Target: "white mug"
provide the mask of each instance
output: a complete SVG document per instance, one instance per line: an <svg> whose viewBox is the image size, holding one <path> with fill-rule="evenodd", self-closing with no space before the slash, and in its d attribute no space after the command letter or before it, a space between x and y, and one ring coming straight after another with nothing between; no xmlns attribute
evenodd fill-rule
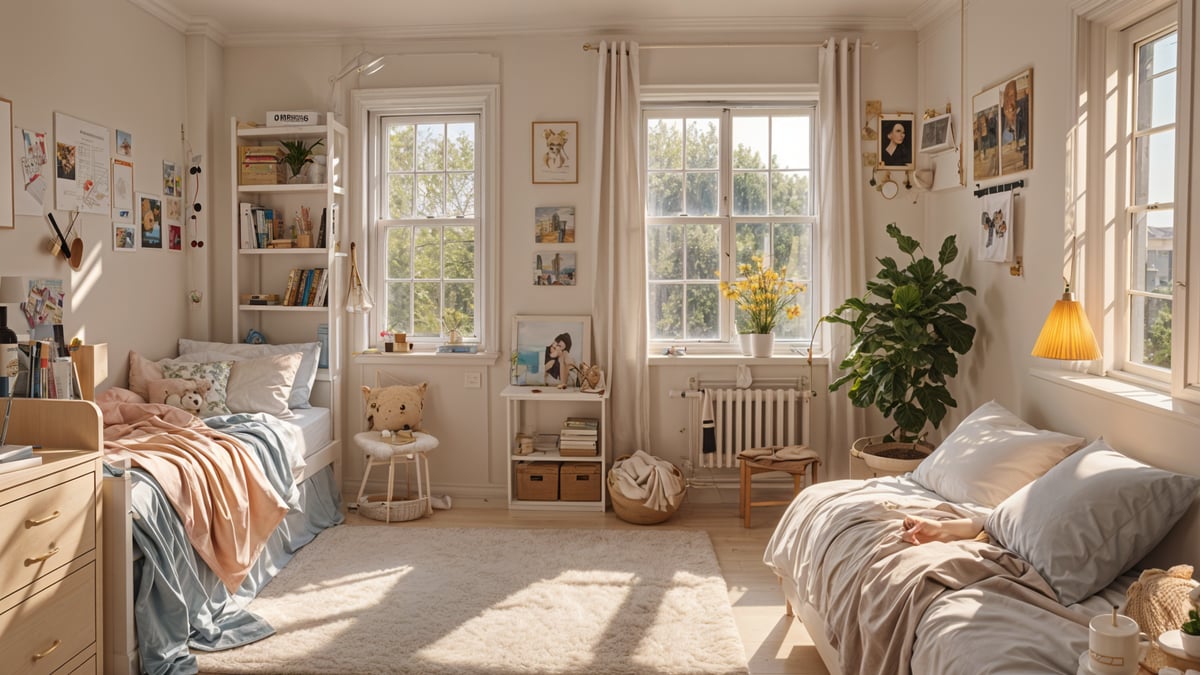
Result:
<svg viewBox="0 0 1200 675"><path fill-rule="evenodd" d="M1140 632L1137 622L1128 616L1116 615L1114 624L1114 614L1102 614L1094 617L1090 623L1088 664L1091 671L1097 675L1136 675L1139 668L1139 657L1148 647L1148 638Z"/></svg>

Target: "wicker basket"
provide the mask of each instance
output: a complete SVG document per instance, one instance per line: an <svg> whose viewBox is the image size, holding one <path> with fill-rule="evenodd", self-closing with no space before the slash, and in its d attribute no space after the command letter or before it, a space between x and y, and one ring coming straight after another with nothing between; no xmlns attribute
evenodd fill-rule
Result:
<svg viewBox="0 0 1200 675"><path fill-rule="evenodd" d="M872 471L901 474L913 471L935 448L922 440L916 443L882 442L882 437L872 436L857 439L852 446L850 455L863 459ZM921 457L899 458L887 455L893 453L904 453L908 455L917 454Z"/></svg>
<svg viewBox="0 0 1200 675"><path fill-rule="evenodd" d="M418 519L427 513L429 499L425 497L405 500L395 499L390 502L385 501L387 495L367 495L357 506L358 513L365 517L381 521L400 522Z"/></svg>
<svg viewBox="0 0 1200 675"><path fill-rule="evenodd" d="M630 523L642 525L658 524L666 521L675 513L678 507L674 506L667 511L660 511L649 508L642 503L631 499L622 494L618 488L613 471L609 470L607 479L609 492L615 514L621 519ZM676 499L669 500L677 504L681 503L686 493L686 482L680 470L672 464L671 471L679 481L681 487ZM630 455L624 455L617 458L617 462L628 459Z"/></svg>

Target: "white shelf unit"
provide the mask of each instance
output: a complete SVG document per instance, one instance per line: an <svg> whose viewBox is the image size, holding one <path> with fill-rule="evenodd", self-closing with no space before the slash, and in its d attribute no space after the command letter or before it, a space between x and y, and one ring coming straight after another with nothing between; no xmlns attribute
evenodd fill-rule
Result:
<svg viewBox="0 0 1200 675"><path fill-rule="evenodd" d="M315 125L240 128L236 117L231 120L231 203L229 209L233 273L232 326L231 342L241 342L252 328L261 331L271 343L316 342L318 324L325 323L328 327L327 367L319 370L313 392L313 404L330 408L333 417L334 443L340 441L339 386L342 369L342 345L346 327L343 310L346 270L345 219L347 215L346 184L347 129L329 114L327 124ZM317 139L323 140L316 153L326 156L326 183L311 184L243 185L239 182L239 146L269 146L284 140L304 140L308 146ZM282 211L286 226L291 227L301 207L308 207L313 227L313 242L315 247L323 209L326 215L326 246L319 248L241 248L241 206L243 202ZM245 294L285 294L290 270L324 267L328 281L327 307L242 304L241 296Z"/></svg>
<svg viewBox="0 0 1200 675"><path fill-rule="evenodd" d="M509 510L605 511L607 502L608 428L608 393L585 393L576 388L559 390L553 387L533 387L509 385L500 394L506 402L507 416L507 493ZM599 462L600 496L599 501L546 501L520 500L515 497L517 462ZM519 455L515 453L516 433L560 433L563 421L569 416L589 416L599 418L599 434L598 455L589 457L563 456L559 453L538 452L528 455Z"/></svg>

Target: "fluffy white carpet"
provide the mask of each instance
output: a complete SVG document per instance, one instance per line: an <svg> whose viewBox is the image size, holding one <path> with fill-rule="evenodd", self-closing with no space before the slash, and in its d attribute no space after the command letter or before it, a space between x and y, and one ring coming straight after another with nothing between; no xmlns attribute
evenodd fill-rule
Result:
<svg viewBox="0 0 1200 675"><path fill-rule="evenodd" d="M488 675L526 673L748 673L747 661L708 534L691 531L446 529L405 526L341 526L326 531L300 553L249 607L276 627L277 635L235 650L197 655L201 672L242 673L478 673Z"/></svg>

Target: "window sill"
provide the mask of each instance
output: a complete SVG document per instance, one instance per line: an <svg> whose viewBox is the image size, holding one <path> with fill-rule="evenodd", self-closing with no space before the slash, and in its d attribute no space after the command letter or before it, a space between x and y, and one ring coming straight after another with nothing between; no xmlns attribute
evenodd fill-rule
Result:
<svg viewBox="0 0 1200 675"><path fill-rule="evenodd" d="M1200 429L1200 406L1189 402L1172 398L1168 393L1156 388L1128 380L1073 371L1034 368L1030 370L1030 376L1055 384L1113 401L1130 407L1168 417L1175 421L1184 421L1193 425Z"/></svg>
<svg viewBox="0 0 1200 675"><path fill-rule="evenodd" d="M781 363L785 365L807 365L807 355L798 353L778 353L768 357L750 357L735 353L711 353L701 354L689 353L685 355L673 356L658 354L648 355L647 360L650 367L669 366L681 366L687 363L700 363L704 365L769 365L773 363ZM813 355L813 365L824 367L829 362L826 355Z"/></svg>
<svg viewBox="0 0 1200 675"><path fill-rule="evenodd" d="M354 353L351 358L354 364L388 365L456 365L460 366L473 364L494 365L499 360L500 354L496 352L484 352L473 354L453 353L417 352L400 353L396 352Z"/></svg>

